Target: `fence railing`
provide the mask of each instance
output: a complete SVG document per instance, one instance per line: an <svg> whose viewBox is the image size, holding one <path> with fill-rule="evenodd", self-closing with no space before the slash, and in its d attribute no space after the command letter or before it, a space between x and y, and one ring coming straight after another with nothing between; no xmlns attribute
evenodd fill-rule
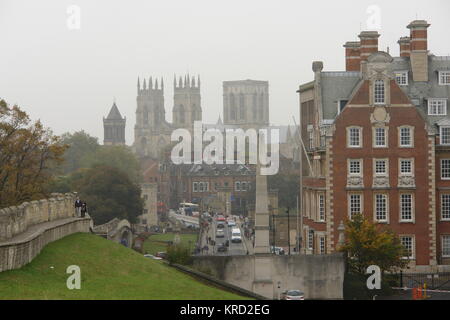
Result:
<svg viewBox="0 0 450 320"><path fill-rule="evenodd" d="M450 272L428 273L408 273L401 272L387 276L391 279L391 284L394 286L411 288L422 287L426 284L426 288L434 290L450 290Z"/></svg>

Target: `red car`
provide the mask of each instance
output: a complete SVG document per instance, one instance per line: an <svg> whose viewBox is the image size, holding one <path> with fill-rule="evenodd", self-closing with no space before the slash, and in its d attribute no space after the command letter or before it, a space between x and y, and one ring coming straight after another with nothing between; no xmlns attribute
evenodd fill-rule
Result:
<svg viewBox="0 0 450 320"><path fill-rule="evenodd" d="M226 218L222 215L218 215L216 219L216 221L226 221Z"/></svg>

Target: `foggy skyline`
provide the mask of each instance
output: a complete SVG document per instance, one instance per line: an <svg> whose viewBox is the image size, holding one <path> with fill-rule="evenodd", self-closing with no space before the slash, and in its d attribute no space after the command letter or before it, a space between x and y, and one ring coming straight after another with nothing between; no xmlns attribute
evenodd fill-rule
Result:
<svg viewBox="0 0 450 320"><path fill-rule="evenodd" d="M389 45L391 56L398 56L399 50L397 42L400 37L409 35L408 23L416 19L426 19L431 25L428 31L430 53L438 55L450 55L450 44L448 40L450 4L446 0L420 1L319 1L306 5L299 1L229 1L225 2L197 0L187 1L22 1L0 0L0 38L3 42L0 57L0 97L12 105L17 104L34 119L40 119L57 134L83 130L103 141L103 117L106 117L115 99L121 114L127 118L126 141L129 146L134 142L137 78L164 77L166 121L172 122L173 92L173 76L200 75L203 116L204 123L215 123L220 115L223 120L222 81L248 79L269 81L270 120L272 124L293 124L292 116L298 117L298 86L313 79L311 68L312 61L319 60L324 62L324 71L346 70L343 44L347 41L357 41L359 32L366 29L371 14L366 11L372 4L381 9L380 16L381 28L376 30L381 34L379 49L385 51ZM81 8L81 25L79 30L71 30L66 26L69 15L66 11L71 4Z"/></svg>

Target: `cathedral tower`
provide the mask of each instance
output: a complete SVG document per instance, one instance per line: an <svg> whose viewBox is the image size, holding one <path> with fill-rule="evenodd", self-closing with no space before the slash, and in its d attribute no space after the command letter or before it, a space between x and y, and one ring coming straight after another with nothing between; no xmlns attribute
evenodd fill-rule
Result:
<svg viewBox="0 0 450 320"><path fill-rule="evenodd" d="M115 101L107 117L103 118L104 132L104 145L125 145L125 133L126 117L122 118L122 117L117 107Z"/></svg>
<svg viewBox="0 0 450 320"><path fill-rule="evenodd" d="M191 129L193 125L194 121L202 121L202 114L200 90L200 78L198 75L196 83L195 76L191 79L189 75L185 75L184 82L180 76L178 83L175 76L174 79L174 96L173 119L173 126L179 128L184 128Z"/></svg>
<svg viewBox="0 0 450 320"><path fill-rule="evenodd" d="M269 116L268 81L244 80L239 81L223 81L223 104L224 108L223 112L224 116L224 124L229 125L237 125L244 128L259 128L269 125Z"/></svg>
<svg viewBox="0 0 450 320"><path fill-rule="evenodd" d="M164 83L162 77L159 83L158 79L150 77L147 84L147 79L143 79L142 86L139 77L137 85L137 101L135 133L134 149L137 154L144 157L158 158L161 154L163 150L170 142L171 125L165 120L164 93Z"/></svg>

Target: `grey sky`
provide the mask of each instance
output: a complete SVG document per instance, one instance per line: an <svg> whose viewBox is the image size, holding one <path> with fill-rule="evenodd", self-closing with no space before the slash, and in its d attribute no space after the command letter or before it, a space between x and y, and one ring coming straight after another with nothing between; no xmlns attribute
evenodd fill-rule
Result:
<svg viewBox="0 0 450 320"><path fill-rule="evenodd" d="M166 120L171 121L173 75L201 74L203 122L214 123L222 112L222 81L248 79L269 81L271 124L292 124L292 116L298 115L298 97L295 92L299 84L312 79L311 64L312 60L322 60L326 70L344 70L344 41L358 40L359 31L367 29L368 7L374 4L381 9L380 49L385 50L388 45L392 55L398 56L397 39L410 34L405 25L416 18L428 20L431 25L429 32L429 50L436 55L449 55L450 4L449 0L369 1L317 1L281 0L277 1L235 0L222 1L210 0L108 1L67 1L63 0L43 1L0 0L0 97L12 104L18 103L35 119L39 118L57 134L83 129L103 141L102 117L107 115L114 97L122 114L127 117L126 144L133 144L135 118L137 77L164 77ZM68 30L66 8L73 3L81 8L81 29Z"/></svg>

